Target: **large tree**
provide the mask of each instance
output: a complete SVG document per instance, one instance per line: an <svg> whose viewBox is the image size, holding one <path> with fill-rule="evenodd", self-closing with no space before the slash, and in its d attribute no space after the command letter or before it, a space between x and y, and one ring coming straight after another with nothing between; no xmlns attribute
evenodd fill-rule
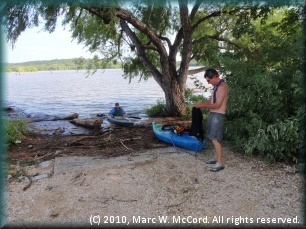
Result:
<svg viewBox="0 0 306 229"><path fill-rule="evenodd" d="M92 67L99 68L109 61L121 61L125 77L132 78L136 76L145 79L151 75L165 93L166 108L165 114L171 116L178 116L184 113L186 109L184 98L185 85L188 75L204 71L204 67L189 71L189 64L193 59L201 66L214 66L218 69L221 64L218 57L221 51L227 49L238 49L244 52L250 52L249 47L244 47L239 34L245 33L253 19L261 18L264 20L271 11L271 7L263 2L257 5L219 4L210 4L197 0L193 1L179 0L175 3L167 0L161 5L152 0L141 1L134 1L127 4L122 1L96 1L86 0L75 2L61 2L55 5L53 1L28 0L20 2L12 0L1 3L2 16L1 20L4 25L8 40L13 46L17 39L26 29L43 23L46 31L53 32L56 27L58 18L63 18L62 25L69 25L72 33L72 38L84 45L92 52L97 53L93 61ZM177 68L177 57L182 58Z"/></svg>

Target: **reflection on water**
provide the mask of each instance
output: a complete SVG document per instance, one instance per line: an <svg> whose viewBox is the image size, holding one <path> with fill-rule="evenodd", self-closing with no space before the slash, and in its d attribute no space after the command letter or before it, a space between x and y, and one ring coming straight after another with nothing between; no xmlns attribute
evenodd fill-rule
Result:
<svg viewBox="0 0 306 229"><path fill-rule="evenodd" d="M119 102L122 107L129 113L145 114L145 109L155 104L157 100L164 98L164 93L152 77L146 81L138 82L137 78L133 79L131 83L122 77L123 73L121 69L109 69L104 72L98 71L93 75L86 77L86 71L53 71L52 73L47 71L31 73L22 73L18 75L11 73L6 74L6 81L5 102L6 106L10 106L17 110L21 110L26 115L30 115L33 117L38 117L47 115L54 116L62 116L77 113L83 117L90 117L94 116L98 113L107 113L113 107L115 102ZM188 86L192 86L192 82L188 82Z"/></svg>

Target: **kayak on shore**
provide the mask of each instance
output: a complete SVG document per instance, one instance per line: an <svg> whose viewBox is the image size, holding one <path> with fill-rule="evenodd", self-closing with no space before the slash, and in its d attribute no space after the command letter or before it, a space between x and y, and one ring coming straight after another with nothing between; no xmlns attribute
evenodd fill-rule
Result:
<svg viewBox="0 0 306 229"><path fill-rule="evenodd" d="M159 123L153 122L152 123L153 131L156 137L161 140L165 142L169 143L175 146L187 149L198 152L201 152L206 143L205 141L199 141L196 137L192 136L189 136L189 133L187 133L183 132L181 136L179 136L170 129L166 129L162 130L163 125Z"/></svg>

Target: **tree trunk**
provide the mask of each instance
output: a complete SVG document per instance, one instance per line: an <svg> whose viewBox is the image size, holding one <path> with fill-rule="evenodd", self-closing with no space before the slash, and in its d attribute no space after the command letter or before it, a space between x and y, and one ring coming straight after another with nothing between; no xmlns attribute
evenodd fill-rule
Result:
<svg viewBox="0 0 306 229"><path fill-rule="evenodd" d="M168 90L165 94L166 106L165 113L167 116L176 117L180 116L185 113L186 109L184 98L181 93L176 92L175 88L170 90Z"/></svg>
<svg viewBox="0 0 306 229"><path fill-rule="evenodd" d="M84 119L74 119L70 121L69 122L74 124L78 126L81 126L89 128L100 129L101 127L102 122L103 124L103 120L100 118L88 118Z"/></svg>
<svg viewBox="0 0 306 229"><path fill-rule="evenodd" d="M179 84L177 80L173 77L164 77L161 84L160 85L163 91L164 91L165 97L166 106L164 115L169 116L171 116L175 117L180 116L185 113L186 109L186 107L184 97L184 86Z"/></svg>

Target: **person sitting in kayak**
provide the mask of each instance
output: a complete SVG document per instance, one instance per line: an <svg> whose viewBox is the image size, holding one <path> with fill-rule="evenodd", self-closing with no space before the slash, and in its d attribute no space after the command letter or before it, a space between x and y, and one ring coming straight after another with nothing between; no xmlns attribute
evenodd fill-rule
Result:
<svg viewBox="0 0 306 229"><path fill-rule="evenodd" d="M125 116L126 118L127 114L126 111L122 108L120 107L119 103L115 103L115 107L110 110L109 115L110 116L114 117L115 116Z"/></svg>

